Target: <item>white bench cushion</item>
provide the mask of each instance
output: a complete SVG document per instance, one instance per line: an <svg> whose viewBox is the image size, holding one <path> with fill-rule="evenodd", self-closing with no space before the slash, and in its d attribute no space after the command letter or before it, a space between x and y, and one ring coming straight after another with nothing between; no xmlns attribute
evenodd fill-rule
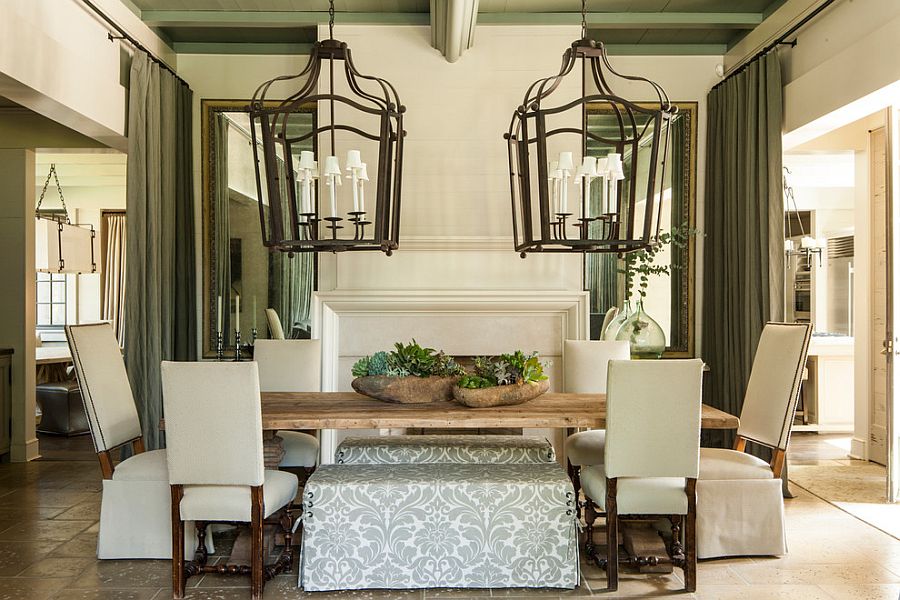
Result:
<svg viewBox="0 0 900 600"><path fill-rule="evenodd" d="M565 451L566 457L570 464L574 466L603 465L604 461L606 430L589 430L571 434L565 441Z"/></svg>
<svg viewBox="0 0 900 600"><path fill-rule="evenodd" d="M315 467L317 463L319 451L319 443L315 436L301 432L284 430L276 433L283 441L283 448L285 453L279 466L284 467L303 467L308 468Z"/></svg>
<svg viewBox="0 0 900 600"><path fill-rule="evenodd" d="M236 521L249 522L251 518L251 507L250 488L246 486L204 485L185 485L183 498L181 504L181 519L186 520L213 521ZM264 517L268 517L292 501L296 495L298 487L298 480L295 474L281 471L265 470L263 487L264 499Z"/></svg>
<svg viewBox="0 0 900 600"><path fill-rule="evenodd" d="M769 464L761 459L750 454L729 449L715 448L700 448L700 466L699 479L708 480L774 479L773 473Z"/></svg>
<svg viewBox="0 0 900 600"><path fill-rule="evenodd" d="M619 515L636 514L666 515L671 514L687 514L687 497L685 493L685 478L661 477L659 478L617 478L617 511ZM587 496L602 509L605 510L607 488L605 470L601 464L581 468L581 480L582 488Z"/></svg>
<svg viewBox="0 0 900 600"><path fill-rule="evenodd" d="M142 452L132 456L115 466L112 479L118 481L142 481L169 482L168 469L165 449Z"/></svg>

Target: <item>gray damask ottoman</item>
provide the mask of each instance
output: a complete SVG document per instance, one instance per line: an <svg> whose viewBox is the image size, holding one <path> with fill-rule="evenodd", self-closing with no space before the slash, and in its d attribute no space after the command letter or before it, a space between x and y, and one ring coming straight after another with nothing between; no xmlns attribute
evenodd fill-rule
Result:
<svg viewBox="0 0 900 600"><path fill-rule="evenodd" d="M531 464L383 464L323 465L307 481L303 496L303 536L299 585L307 591L378 588L474 587L479 588L520 587L575 588L580 580L573 486L559 464Z"/></svg>
<svg viewBox="0 0 900 600"><path fill-rule="evenodd" d="M553 447L546 438L534 438L515 435L398 435L394 436L363 436L346 438L336 449L335 462L339 464L387 464L410 463L420 464L431 463L480 464L554 463L556 459Z"/></svg>

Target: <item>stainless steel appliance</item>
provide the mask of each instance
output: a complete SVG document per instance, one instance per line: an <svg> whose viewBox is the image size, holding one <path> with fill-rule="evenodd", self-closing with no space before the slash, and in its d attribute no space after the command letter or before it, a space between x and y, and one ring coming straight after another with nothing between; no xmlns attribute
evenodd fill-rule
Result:
<svg viewBox="0 0 900 600"><path fill-rule="evenodd" d="M810 323L812 318L812 281L811 264L807 257L800 255L789 255L787 258L788 262L786 272L786 321L795 322ZM796 241L799 245L799 237Z"/></svg>
<svg viewBox="0 0 900 600"><path fill-rule="evenodd" d="M829 238L827 246L827 309L826 322L821 329L830 333L853 336L853 316L854 260L854 240L853 236Z"/></svg>

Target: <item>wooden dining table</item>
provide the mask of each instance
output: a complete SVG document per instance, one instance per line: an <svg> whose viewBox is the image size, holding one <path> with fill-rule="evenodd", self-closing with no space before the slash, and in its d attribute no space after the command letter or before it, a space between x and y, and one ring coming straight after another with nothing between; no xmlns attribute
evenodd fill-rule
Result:
<svg viewBox="0 0 900 600"><path fill-rule="evenodd" d="M262 424L265 435L267 465L278 463L282 454L281 441L273 432L281 430L425 428L450 429L517 428L604 428L606 421L606 394L547 393L523 404L488 408L470 408L451 401L423 404L399 404L380 401L354 392L263 392L262 397ZM701 427L707 429L737 429L739 422L738 418L708 405L702 405Z"/></svg>

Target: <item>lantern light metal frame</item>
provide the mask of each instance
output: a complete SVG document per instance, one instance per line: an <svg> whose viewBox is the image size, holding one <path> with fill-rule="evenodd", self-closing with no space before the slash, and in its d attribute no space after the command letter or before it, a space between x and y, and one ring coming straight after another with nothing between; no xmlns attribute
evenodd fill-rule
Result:
<svg viewBox="0 0 900 600"><path fill-rule="evenodd" d="M660 85L644 77L619 73L611 66L604 45L587 37L586 3L582 0L582 38L576 41L564 52L560 71L557 75L537 80L528 89L521 105L514 111L508 132L503 135L508 145L513 227L515 249L524 258L529 252L608 252L622 254L647 248L657 243L663 207L661 203L669 145L669 125L678 110ZM553 166L548 145L554 137L563 134L580 134L583 154L588 157L587 144L588 139L609 146L625 163L625 179L610 181L610 188L619 200L615 209L592 214L589 186L581 185L580 218L564 209L555 212L553 204ZM556 106L548 106L548 100L571 73L585 78L588 72L599 93L585 94ZM609 105L616 119L618 134L612 137L587 130L586 107L590 105ZM615 94L609 82L613 78L648 84L658 100L651 105L629 101ZM639 149L648 145L650 150L644 211L637 211ZM548 123L566 112L581 108L581 128L565 126L552 128ZM575 69L580 59L583 69Z"/></svg>
<svg viewBox="0 0 900 600"><path fill-rule="evenodd" d="M400 211L404 131L402 118L405 110L394 87L384 79L360 73L354 64L348 44L334 38L334 0L329 7L329 39L315 42L306 67L296 75L279 76L260 85L253 95L250 106L251 132L261 227L264 245L272 251L297 252L330 252L380 250L389 255L399 246ZM370 216L360 211L349 212L346 220L337 215L323 216L318 193L314 194L310 212L301 212L294 161L298 154L293 146L309 140L315 142L320 134L328 134L330 141L329 155L336 155L336 131L345 131L378 143L374 213ZM292 114L307 112L310 104L318 105L320 118L309 132L293 137L288 133ZM335 104L379 122L377 131L365 131L352 123L335 123ZM305 78L300 89L284 100L273 101L266 98L272 85ZM335 72L345 79L352 96L335 93ZM339 232L346 226L352 229L352 236L340 237ZM326 77L327 91L319 92L321 77ZM326 113L329 118L327 123L318 123ZM320 144L313 143L317 151Z"/></svg>

